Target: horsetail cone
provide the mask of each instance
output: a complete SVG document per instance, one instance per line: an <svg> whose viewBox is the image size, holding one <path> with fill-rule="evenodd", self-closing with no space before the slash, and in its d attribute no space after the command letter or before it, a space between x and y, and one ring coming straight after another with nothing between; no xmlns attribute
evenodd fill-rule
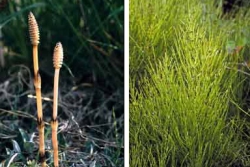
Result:
<svg viewBox="0 0 250 167"><path fill-rule="evenodd" d="M62 65L63 61L63 48L61 43L59 42L58 42L55 47L54 49L53 60L53 64L55 69L60 69Z"/></svg>
<svg viewBox="0 0 250 167"><path fill-rule="evenodd" d="M39 34L39 30L37 22L32 12L30 12L28 16L29 30L30 38L30 42L31 40L32 45L38 45L39 43L40 38Z"/></svg>

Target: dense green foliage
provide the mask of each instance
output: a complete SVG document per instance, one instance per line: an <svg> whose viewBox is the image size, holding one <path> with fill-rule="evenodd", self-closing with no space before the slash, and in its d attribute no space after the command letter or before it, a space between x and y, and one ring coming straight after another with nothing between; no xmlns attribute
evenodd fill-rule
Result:
<svg viewBox="0 0 250 167"><path fill-rule="evenodd" d="M33 138L32 133L37 135L36 122L36 105L35 100L27 95L34 95L32 57L32 48L29 37L28 28L28 13L32 11L39 25L40 33L39 56L40 73L42 80L42 90L43 96L52 99L53 79L54 71L52 63L52 55L56 42L60 41L64 49L64 63L60 73L59 104L59 145L61 162L67 166L87 165L106 166L123 166L123 125L124 65L124 8L123 1L118 0L100 1L89 0L85 1L77 0L70 1L50 0L10 0L0 7L0 49L5 51L0 53L0 104L0 159L1 163L25 166L28 159L38 159L37 152L37 137ZM52 164L50 137L51 131L49 124L51 118L52 102L44 100L43 105L46 135L47 163Z"/></svg>
<svg viewBox="0 0 250 167"><path fill-rule="evenodd" d="M249 166L250 160L246 157L249 153L247 135L242 135L246 122L245 118L250 117L242 110L244 81L246 77L241 73L248 69L245 62L249 59L242 53L247 53L250 38L249 19L250 13L244 8L232 17L222 15L220 3L216 5L211 1L190 0L186 1L178 0L163 0L151 1L131 0L130 5L130 166L157 166L162 167L169 166L174 167L179 166L194 167L229 166ZM244 47L243 51L238 48Z"/></svg>

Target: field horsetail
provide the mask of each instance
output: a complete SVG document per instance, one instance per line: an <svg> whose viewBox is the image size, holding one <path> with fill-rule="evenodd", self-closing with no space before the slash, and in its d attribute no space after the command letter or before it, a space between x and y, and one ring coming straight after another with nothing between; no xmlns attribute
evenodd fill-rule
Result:
<svg viewBox="0 0 250 167"><path fill-rule="evenodd" d="M42 167L46 167L45 154L44 134L44 124L43 117L42 104L41 85L41 78L39 73L38 54L38 46L40 37L39 34L39 28L36 20L32 12L30 12L28 18L29 26L29 30L31 43L33 46L33 56L34 76L34 84L36 92L37 113L37 119L39 134L39 154Z"/></svg>
<svg viewBox="0 0 250 167"><path fill-rule="evenodd" d="M38 25L34 16L30 11L29 17L28 15L29 26L29 30L31 43L33 46L33 55L34 77L34 84L36 92L37 114L37 118L39 134L39 154L41 165L42 167L46 167L45 147L44 138L44 124L43 117L42 104L41 83L41 78L39 73L38 56L38 46L40 37L39 36L39 30ZM54 167L59 167L58 148L57 132L58 126L57 113L58 107L58 93L59 75L60 69L62 65L63 61L63 49L62 45L59 41L55 47L53 57L53 64L55 69L54 80L54 85L53 106L53 110L51 123L52 135L52 143L54 154L53 152L54 162Z"/></svg>
<svg viewBox="0 0 250 167"><path fill-rule="evenodd" d="M58 145L57 136L58 122L57 117L58 97L58 93L59 75L60 69L62 65L63 61L63 49L61 43L57 43L54 49L53 61L54 69L55 67L54 81L54 85L53 102L53 112L51 124L52 132L52 142L54 153L54 166L57 167L59 166L58 161Z"/></svg>

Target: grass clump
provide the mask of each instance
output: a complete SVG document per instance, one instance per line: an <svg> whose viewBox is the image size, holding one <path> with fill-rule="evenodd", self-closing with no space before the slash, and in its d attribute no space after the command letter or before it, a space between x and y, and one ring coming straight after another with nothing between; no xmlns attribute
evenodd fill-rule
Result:
<svg viewBox="0 0 250 167"><path fill-rule="evenodd" d="M243 87L241 79L245 79L238 72L238 63L244 61L242 52L235 52L235 46L229 45L233 42L247 47L248 41L242 42L242 38L247 38L241 33L245 30L248 13L240 16L240 14L230 21L222 19L223 17L211 1L190 0L185 2L179 0L175 1L161 1L144 3L132 0L130 6L131 10L130 17L131 30L130 82L130 166L190 166L194 167L229 166L247 166L250 162L245 158L247 142L243 141L237 131L242 130L241 126L244 121L239 121L238 109L232 106L232 102L238 101ZM136 9L141 9L142 15ZM237 126L233 123L237 121ZM243 21L238 20L242 17Z"/></svg>

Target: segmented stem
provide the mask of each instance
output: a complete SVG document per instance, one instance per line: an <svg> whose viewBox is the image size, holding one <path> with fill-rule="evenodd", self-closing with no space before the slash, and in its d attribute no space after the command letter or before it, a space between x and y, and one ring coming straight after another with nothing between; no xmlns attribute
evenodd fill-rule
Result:
<svg viewBox="0 0 250 167"><path fill-rule="evenodd" d="M53 112L51 124L52 132L52 142L54 153L54 166L57 167L59 166L58 151L58 142L57 137L58 121L57 117L58 109L58 93L59 77L60 69L62 65L63 59L63 49L61 44L60 42L56 44L54 51L53 58L53 62L55 70L54 79L54 85L53 108Z"/></svg>
<svg viewBox="0 0 250 167"><path fill-rule="evenodd" d="M34 16L30 11L30 13L28 17L29 27L30 39L33 46L33 56L34 76L34 84L36 92L37 114L37 119L39 134L39 154L42 167L46 167L45 154L44 132L44 124L43 117L42 104L41 85L41 78L39 74L38 55L39 34L39 32L38 25Z"/></svg>

